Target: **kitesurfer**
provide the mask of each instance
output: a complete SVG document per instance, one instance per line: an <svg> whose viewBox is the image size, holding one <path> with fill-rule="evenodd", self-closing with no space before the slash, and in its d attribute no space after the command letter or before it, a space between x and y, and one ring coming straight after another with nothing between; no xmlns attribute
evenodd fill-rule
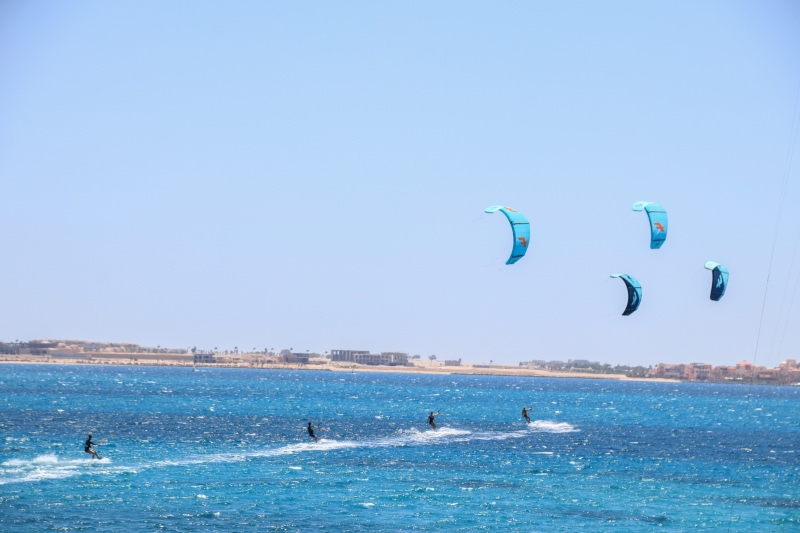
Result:
<svg viewBox="0 0 800 533"><path fill-rule="evenodd" d="M314 432L314 427L316 427L311 425L313 424L309 420L308 424L308 428L307 428L309 435L315 440L315 444L318 441L317 437ZM319 426L317 426L316 425L317 429L319 429Z"/></svg>
<svg viewBox="0 0 800 533"><path fill-rule="evenodd" d="M531 423L528 412L527 407L523 407L522 414L522 416L525 420L526 418L527 423Z"/></svg>
<svg viewBox="0 0 800 533"><path fill-rule="evenodd" d="M92 436L90 433L85 443L85 452L93 455L93 459L101 459L97 453L91 446L96 445L98 444L93 442L92 441Z"/></svg>
<svg viewBox="0 0 800 533"><path fill-rule="evenodd" d="M435 432L437 428L434 420L436 416L438 416L442 413L438 412L435 415L431 410L431 412L427 419L427 423L433 427L433 428Z"/></svg>

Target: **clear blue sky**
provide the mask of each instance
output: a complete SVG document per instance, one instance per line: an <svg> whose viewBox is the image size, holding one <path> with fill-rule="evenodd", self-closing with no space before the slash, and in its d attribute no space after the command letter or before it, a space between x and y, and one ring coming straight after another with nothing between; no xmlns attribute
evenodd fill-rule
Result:
<svg viewBox="0 0 800 533"><path fill-rule="evenodd" d="M800 224L800 151L793 124L800 80L800 4L794 1L497 3L449 2L54 2L33 0L0 2L0 273L0 339L71 338L183 347L398 350L470 361L586 358L624 364L701 361L727 365L745 358L770 366L800 354L800 298L792 299L800 262L793 254ZM526 259L505 267L512 240L504 216L483 214L484 207L512 205L532 223L532 241ZM649 250L646 215L630 211L636 200L659 201L670 213L670 235L662 250ZM728 292L719 304L709 301L711 274L702 267L707 260L721 262L732 272ZM644 285L640 311L622 318L626 297L623 282L607 277L616 272L632 274ZM786 188L758 354L755 349L783 180Z"/></svg>

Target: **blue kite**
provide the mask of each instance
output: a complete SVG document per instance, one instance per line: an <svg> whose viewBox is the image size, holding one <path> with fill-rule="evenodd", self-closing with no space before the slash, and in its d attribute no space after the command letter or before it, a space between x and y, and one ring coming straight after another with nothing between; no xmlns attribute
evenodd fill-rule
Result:
<svg viewBox="0 0 800 533"><path fill-rule="evenodd" d="M530 238L530 225L528 220L521 214L510 207L502 206L492 206L485 209L485 213L493 213L499 210L506 216L511 225L514 239L511 255L506 264L513 264L523 257L527 250Z"/></svg>
<svg viewBox="0 0 800 533"><path fill-rule="evenodd" d="M710 299L714 301L719 301L724 294L727 286L729 274L728 270L722 265L712 261L705 262L705 268L712 271L712 286L711 288Z"/></svg>
<svg viewBox="0 0 800 533"><path fill-rule="evenodd" d="M638 281L630 275L624 274L612 274L611 278L621 278L625 283L628 294L628 300L626 308L622 315L627 316L631 314L637 310L641 302L642 296L642 289Z"/></svg>
<svg viewBox="0 0 800 533"><path fill-rule="evenodd" d="M662 246L666 239L668 226L667 219L667 214L664 208L659 204L651 202L637 202L632 206L633 211L646 211L649 219L651 232L651 238L650 249L658 249Z"/></svg>

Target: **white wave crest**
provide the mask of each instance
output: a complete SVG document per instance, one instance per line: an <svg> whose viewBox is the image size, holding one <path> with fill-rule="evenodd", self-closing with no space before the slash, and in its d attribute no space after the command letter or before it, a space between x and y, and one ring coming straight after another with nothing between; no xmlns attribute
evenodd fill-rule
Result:
<svg viewBox="0 0 800 533"><path fill-rule="evenodd" d="M566 433L581 431L568 423L564 422L558 422L546 420L536 420L528 425L528 430L551 433Z"/></svg>
<svg viewBox="0 0 800 533"><path fill-rule="evenodd" d="M377 439L372 441L364 441L362 445L369 447L414 446L432 444L440 441L445 442L453 439L471 435L471 431L452 428L450 427L443 427L435 431L434 430L420 431L416 429L405 430L401 431L394 435Z"/></svg>
<svg viewBox="0 0 800 533"><path fill-rule="evenodd" d="M54 454L43 454L31 459L11 459L1 463L0 476L0 485L17 482L29 482L50 479L57 479L69 477L79 474L88 467L95 466L101 466L106 467L112 463L107 457L101 460L85 459L79 459L65 460L58 457Z"/></svg>
<svg viewBox="0 0 800 533"><path fill-rule="evenodd" d="M95 460L90 457L86 459L74 459L68 460L60 459L54 454L43 454L29 460L19 459L11 459L2 463L0 466L9 467L32 467L52 465L56 465L64 467L73 467L83 465L90 465L94 463L101 464L108 464L112 462L107 457L100 460Z"/></svg>

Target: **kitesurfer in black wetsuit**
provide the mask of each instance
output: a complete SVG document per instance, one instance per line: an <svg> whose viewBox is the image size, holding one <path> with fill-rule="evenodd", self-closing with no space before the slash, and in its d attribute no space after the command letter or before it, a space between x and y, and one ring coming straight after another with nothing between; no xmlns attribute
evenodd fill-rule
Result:
<svg viewBox="0 0 800 533"><path fill-rule="evenodd" d="M93 448L91 448L92 445L96 445L97 443L92 442L92 436L90 433L85 443L85 452L93 455L93 459L101 459L97 453Z"/></svg>
<svg viewBox="0 0 800 533"><path fill-rule="evenodd" d="M432 411L427 419L427 423L433 427L433 428L435 432L437 428L434 420L436 416L440 416L438 415L442 414L437 412L435 415Z"/></svg>
<svg viewBox="0 0 800 533"><path fill-rule="evenodd" d="M527 407L523 407L522 413L522 417L526 419L527 423L531 423L531 421L529 417Z"/></svg>
<svg viewBox="0 0 800 533"><path fill-rule="evenodd" d="M314 438L316 444L318 441L317 437L314 432L314 427L311 422L308 422L308 432L311 437ZM319 428L318 425L317 428Z"/></svg>

